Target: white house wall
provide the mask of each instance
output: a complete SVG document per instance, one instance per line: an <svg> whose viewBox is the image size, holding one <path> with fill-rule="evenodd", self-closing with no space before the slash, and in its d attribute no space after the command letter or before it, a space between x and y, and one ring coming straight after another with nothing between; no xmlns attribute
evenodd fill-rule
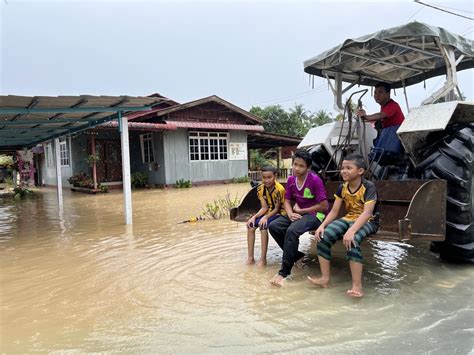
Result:
<svg viewBox="0 0 474 355"><path fill-rule="evenodd" d="M56 173L56 167L48 167L46 161L46 153L41 156L41 161L42 183L47 186L57 186ZM67 187L71 186L68 181L68 179L72 174L73 165L73 161L71 151L71 145L69 141L68 143L70 158L70 162L69 166L61 167L61 171L62 181L63 187ZM53 157L53 163L55 162L54 149L54 144L51 142Z"/></svg>

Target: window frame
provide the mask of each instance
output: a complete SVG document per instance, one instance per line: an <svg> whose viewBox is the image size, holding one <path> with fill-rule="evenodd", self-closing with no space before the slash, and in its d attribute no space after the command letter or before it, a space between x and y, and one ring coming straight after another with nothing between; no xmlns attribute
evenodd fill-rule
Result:
<svg viewBox="0 0 474 355"><path fill-rule="evenodd" d="M142 157L142 161L144 164L148 164L155 163L154 148L153 134L151 132L140 135L140 140Z"/></svg>
<svg viewBox="0 0 474 355"><path fill-rule="evenodd" d="M206 161L210 162L219 161L228 161L228 156L229 132L218 132L196 131L188 131L188 156L189 162L199 162Z"/></svg>
<svg viewBox="0 0 474 355"><path fill-rule="evenodd" d="M68 146L68 139L66 138L60 138L58 139L59 143L60 166L63 167L69 167L70 165L70 156Z"/></svg>

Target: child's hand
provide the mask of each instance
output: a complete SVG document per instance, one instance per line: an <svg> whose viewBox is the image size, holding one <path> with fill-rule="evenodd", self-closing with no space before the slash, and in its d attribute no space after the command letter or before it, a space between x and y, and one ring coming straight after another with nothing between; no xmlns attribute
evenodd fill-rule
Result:
<svg viewBox="0 0 474 355"><path fill-rule="evenodd" d="M256 219L255 216L252 216L247 222L247 224L246 224L248 228L254 228L255 220Z"/></svg>
<svg viewBox="0 0 474 355"><path fill-rule="evenodd" d="M298 205L297 202L293 207L293 211L298 214L301 214L301 209Z"/></svg>
<svg viewBox="0 0 474 355"><path fill-rule="evenodd" d="M260 220L259 225L260 229L266 229L267 227L268 222L268 218L265 216Z"/></svg>
<svg viewBox="0 0 474 355"><path fill-rule="evenodd" d="M346 250L350 250L352 247L353 244L355 248L356 247L358 246L356 241L355 240L355 232L354 232L349 229L345 234L343 238L343 243L346 249Z"/></svg>
<svg viewBox="0 0 474 355"><path fill-rule="evenodd" d="M324 233L324 228L321 224L320 228L319 226L315 232L315 237L317 242L320 242L323 237Z"/></svg>
<svg viewBox="0 0 474 355"><path fill-rule="evenodd" d="M289 218L291 221L295 221L300 219L303 217L299 214L294 212L295 213L292 213L289 217Z"/></svg>

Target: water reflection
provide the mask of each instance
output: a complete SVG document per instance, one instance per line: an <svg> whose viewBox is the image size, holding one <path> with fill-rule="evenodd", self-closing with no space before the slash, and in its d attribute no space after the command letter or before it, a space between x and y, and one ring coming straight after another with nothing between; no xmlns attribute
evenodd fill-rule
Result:
<svg viewBox="0 0 474 355"><path fill-rule="evenodd" d="M278 271L281 251L270 241L267 269L243 266L246 256L245 225L225 220L177 224L198 214L203 204L228 191L241 194L248 190L247 184L192 188L188 190L154 190L133 192L134 226L123 226L122 194L114 192L96 196L64 193L64 215L60 218L54 190L42 192L39 197L16 203L0 201L1 331L1 350L6 353L71 351L82 352L300 352L401 352L468 353L473 347L473 275L471 267L441 264L424 243L421 247L370 241L363 246L366 263L364 278L366 296L361 300L348 299L344 293L350 283L350 275L342 246L335 247L332 288L325 290L312 288L304 279L318 272L314 243L307 234L301 238L301 248L309 253L310 263L308 269L296 270L284 289L272 288L267 281Z"/></svg>

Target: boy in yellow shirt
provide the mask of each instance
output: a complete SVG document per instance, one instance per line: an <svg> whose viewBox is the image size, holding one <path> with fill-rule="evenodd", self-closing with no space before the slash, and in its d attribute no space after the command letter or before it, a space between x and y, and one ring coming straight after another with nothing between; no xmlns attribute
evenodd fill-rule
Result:
<svg viewBox="0 0 474 355"><path fill-rule="evenodd" d="M254 253L255 235L255 230L259 227L261 236L261 257L257 265L261 267L266 265L266 257L268 246L268 233L267 228L269 223L281 215L286 213L283 208L285 191L284 187L276 180L277 174L277 170L273 167L267 166L262 169L262 183L257 186L257 194L261 204L260 210L247 221L247 233L248 255L246 264L250 265L255 263Z"/></svg>
<svg viewBox="0 0 474 355"><path fill-rule="evenodd" d="M315 233L317 243L317 252L322 276L318 278L308 277L309 281L316 286L325 287L329 286L330 273L331 248L339 239L343 239L343 243L346 250L346 258L348 259L352 278L352 288L346 291L350 297L362 297L362 273L363 265L360 244L368 235L376 233L378 228L378 215L376 211L377 193L373 182L363 179L365 168L365 159L360 154L351 154L344 158L341 169L341 176L344 182L339 187L335 195L335 201L330 212ZM341 218L337 219L340 209L344 203L346 214Z"/></svg>

